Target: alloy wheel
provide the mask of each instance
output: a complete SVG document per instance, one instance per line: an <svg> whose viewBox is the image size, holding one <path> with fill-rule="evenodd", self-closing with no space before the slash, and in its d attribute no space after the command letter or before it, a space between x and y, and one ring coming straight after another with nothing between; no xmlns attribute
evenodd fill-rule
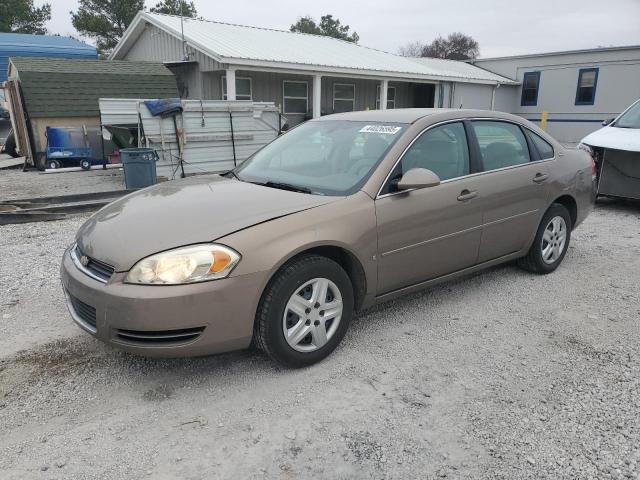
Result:
<svg viewBox="0 0 640 480"><path fill-rule="evenodd" d="M325 278L315 278L305 283L292 294L285 308L283 318L283 331L286 341L294 350L305 353L317 350L325 345L335 333L341 320L343 309L343 302L341 293L335 283Z"/></svg>
<svg viewBox="0 0 640 480"><path fill-rule="evenodd" d="M542 239L542 259L547 264L553 264L560 258L565 249L567 236L567 228L565 220L562 216L555 216L550 220L545 229Z"/></svg>

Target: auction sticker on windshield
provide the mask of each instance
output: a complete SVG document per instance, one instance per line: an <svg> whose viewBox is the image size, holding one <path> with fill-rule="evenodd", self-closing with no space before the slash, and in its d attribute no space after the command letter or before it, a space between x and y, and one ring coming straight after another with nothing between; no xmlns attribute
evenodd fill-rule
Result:
<svg viewBox="0 0 640 480"><path fill-rule="evenodd" d="M366 125L358 132L365 133L378 133L395 135L397 133L402 129L402 127L396 126L390 125L392 126L384 125Z"/></svg>

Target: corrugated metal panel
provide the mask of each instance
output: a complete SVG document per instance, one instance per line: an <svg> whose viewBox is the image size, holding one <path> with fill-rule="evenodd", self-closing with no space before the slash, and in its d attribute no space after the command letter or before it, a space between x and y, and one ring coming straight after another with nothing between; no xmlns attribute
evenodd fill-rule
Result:
<svg viewBox="0 0 640 480"><path fill-rule="evenodd" d="M7 79L8 58L17 56L26 57L43 57L78 58L93 59L97 58L97 53L96 48L74 39L67 37L43 35L20 34L8 33L0 33L0 84Z"/></svg>
<svg viewBox="0 0 640 480"><path fill-rule="evenodd" d="M229 112L232 112L236 157L236 163L239 164L260 148L274 139L278 133L279 113L274 104L266 102L241 102L182 100L184 112L177 117L178 127L183 129L186 140L184 151L184 169L187 174L226 171L234 167L233 147L231 137ZM100 99L101 120L103 125L137 124L139 111L145 134L149 140L149 147L156 149L161 157L157 167L158 174L171 179L180 177L179 154L173 120L168 118L153 117L140 99Z"/></svg>
<svg viewBox="0 0 640 480"><path fill-rule="evenodd" d="M201 19L183 19L183 26L180 17L146 12L140 12L133 22L124 38L114 51L114 58L120 58L124 53L119 50L131 49L142 33L140 25L148 23L168 32L178 38L182 38L182 30L188 44L223 63L239 63L239 60L245 60L311 67L324 67L353 70L355 74L359 72L375 72L381 76L392 73L421 78L425 77L449 79L454 78L484 81L469 75L471 70L480 68L469 65L463 69L454 77L442 69L420 63L408 58L329 37L215 22ZM507 78L500 80L506 83L513 82Z"/></svg>
<svg viewBox="0 0 640 480"><path fill-rule="evenodd" d="M420 58L412 58L412 60L435 72L438 71L447 76L472 79L493 81L502 83L508 80L506 78L469 63L459 61L433 58L418 57Z"/></svg>

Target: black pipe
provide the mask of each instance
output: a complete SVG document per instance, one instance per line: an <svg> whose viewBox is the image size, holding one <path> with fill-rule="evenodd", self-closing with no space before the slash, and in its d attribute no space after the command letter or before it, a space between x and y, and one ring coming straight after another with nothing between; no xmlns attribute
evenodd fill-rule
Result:
<svg viewBox="0 0 640 480"><path fill-rule="evenodd" d="M236 153L235 142L233 124L232 116L232 112L230 110L229 112L231 136L231 137L233 152L234 167L238 166L237 165Z"/></svg>

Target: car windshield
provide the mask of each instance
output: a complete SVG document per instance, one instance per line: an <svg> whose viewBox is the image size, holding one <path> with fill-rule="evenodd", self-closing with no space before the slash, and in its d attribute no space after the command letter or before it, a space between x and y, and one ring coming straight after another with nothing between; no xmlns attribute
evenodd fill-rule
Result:
<svg viewBox="0 0 640 480"><path fill-rule="evenodd" d="M620 128L627 128L640 129L640 100L633 105L622 115L618 119L613 126Z"/></svg>
<svg viewBox="0 0 640 480"><path fill-rule="evenodd" d="M330 195L348 195L358 190L368 178L389 149L401 135L407 125L392 123L359 122L342 120L324 120L307 122L291 130L257 152L233 172L240 180L267 185L273 187L302 191L308 193Z"/></svg>

